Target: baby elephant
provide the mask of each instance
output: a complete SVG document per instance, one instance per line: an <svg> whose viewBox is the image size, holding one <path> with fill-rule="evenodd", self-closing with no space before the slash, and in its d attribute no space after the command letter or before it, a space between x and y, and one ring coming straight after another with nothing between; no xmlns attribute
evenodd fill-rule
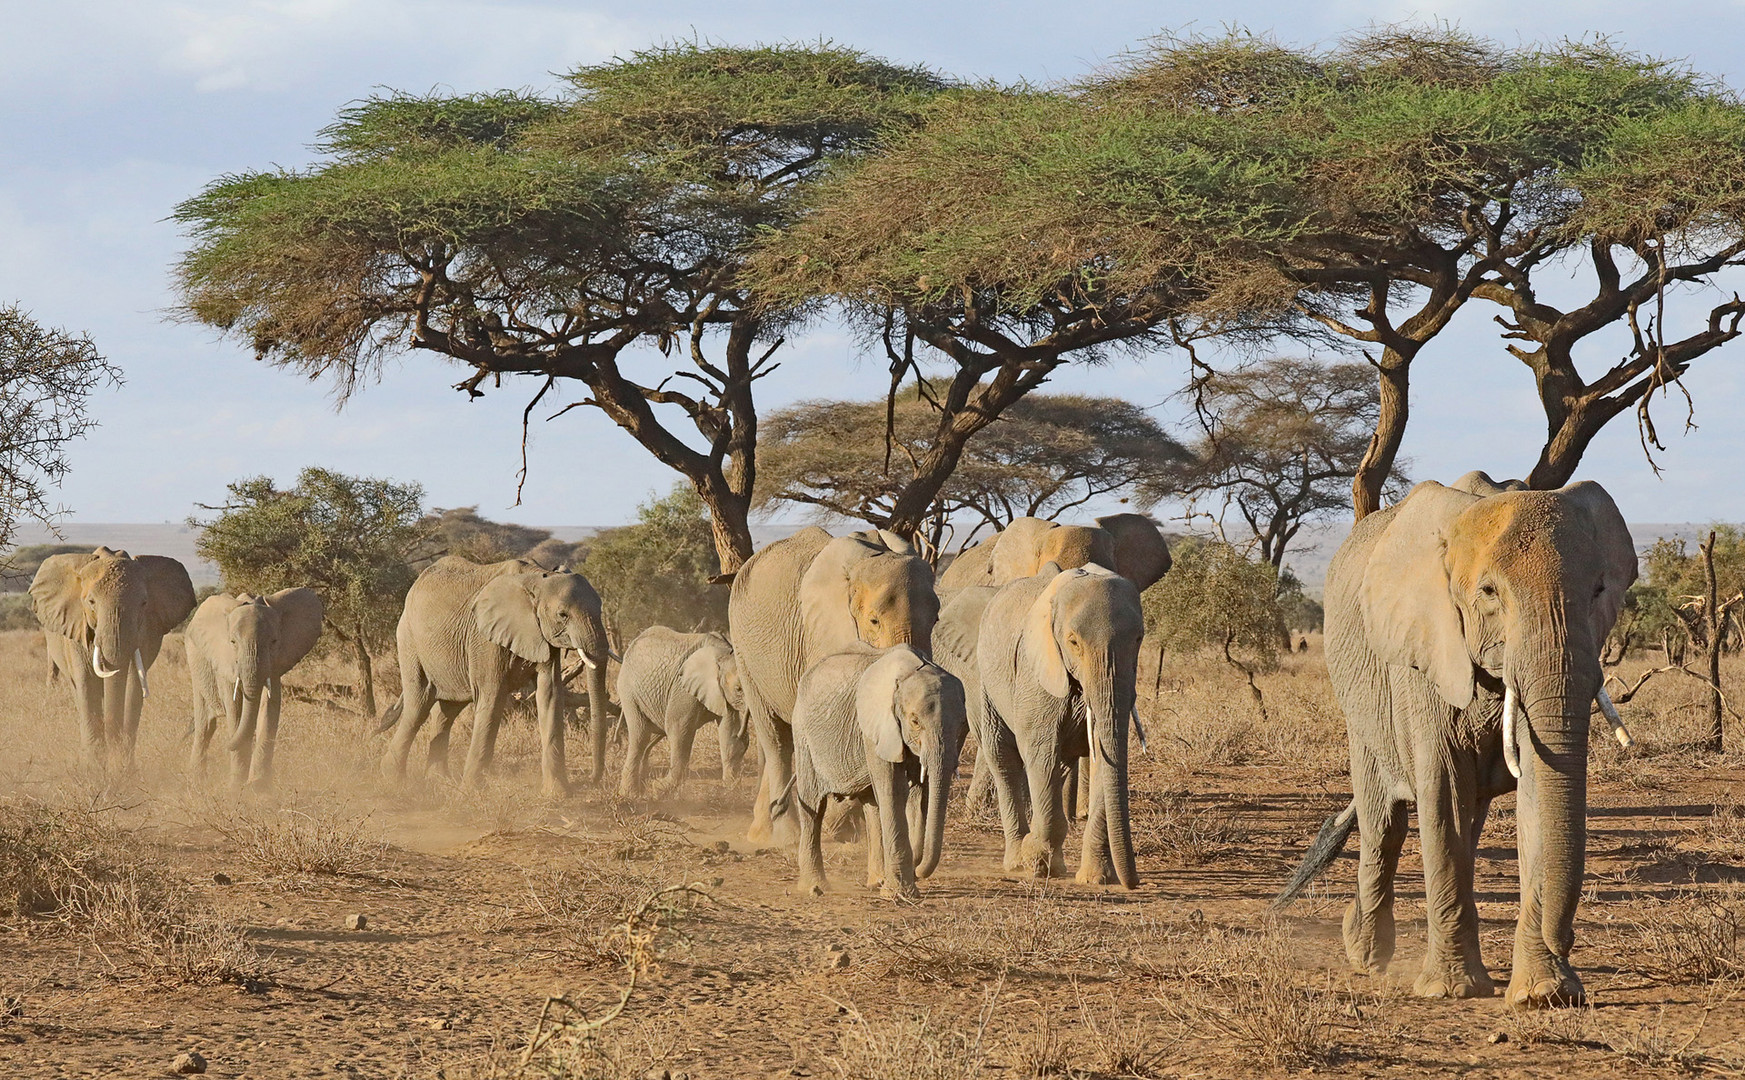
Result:
<svg viewBox="0 0 1745 1080"><path fill-rule="evenodd" d="M671 739L671 764L660 797L670 797L687 777L694 737L701 726L717 719L723 778L735 772L748 747L748 730L745 700L731 644L718 633L682 633L657 625L638 635L625 650L617 680L617 694L627 729L628 744L619 791L623 797L642 793L648 750L662 737Z"/></svg>
<svg viewBox="0 0 1745 1080"><path fill-rule="evenodd" d="M917 899L916 878L930 876L940 859L948 795L967 726L964 691L959 679L902 644L881 650L862 646L823 658L806 671L798 685L793 721L796 776L789 789L800 810L799 890L819 896L826 889L820 832L828 796L860 801L865 815L869 886L878 885L885 896ZM917 868L907 814L911 781L921 784L921 861Z"/></svg>
<svg viewBox="0 0 1745 1080"><path fill-rule="evenodd" d="M233 786L268 786L282 701L281 677L299 662L314 646L322 631L323 600L309 588L289 588L267 596L217 594L204 601L195 612L184 636L195 710L190 770L195 777L205 776L205 756L221 714L228 720ZM266 707L264 725L258 723L264 696Z"/></svg>

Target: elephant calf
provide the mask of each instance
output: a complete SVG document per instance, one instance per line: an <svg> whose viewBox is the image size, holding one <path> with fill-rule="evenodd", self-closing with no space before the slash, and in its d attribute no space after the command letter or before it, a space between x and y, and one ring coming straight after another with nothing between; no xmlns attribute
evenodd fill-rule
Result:
<svg viewBox="0 0 1745 1080"><path fill-rule="evenodd" d="M192 776L204 776L206 754L221 714L228 720L232 758L232 786L269 784L282 700L281 678L311 650L321 635L324 602L309 588L289 588L269 596L215 595L205 600L196 611L184 636L194 702L194 721L190 770ZM260 722L263 698L266 706L264 724Z"/></svg>
<svg viewBox="0 0 1745 1080"><path fill-rule="evenodd" d="M731 644L720 633L682 633L657 625L638 635L625 650L615 686L627 729L628 744L619 791L624 797L642 793L648 751L661 737L671 739L671 764L661 796L670 797L687 777L694 737L704 724L717 719L723 778L735 771L748 747L748 732L745 700Z"/></svg>
<svg viewBox="0 0 1745 1080"><path fill-rule="evenodd" d="M881 650L862 645L821 659L804 674L797 690L793 721L795 777L789 789L800 810L799 890L821 896L825 888L820 833L828 796L860 801L865 814L869 885L879 885L885 895L917 898L916 878L930 876L940 859L948 795L967 723L962 682L905 644ZM911 779L922 786L921 861L917 868L907 815Z"/></svg>

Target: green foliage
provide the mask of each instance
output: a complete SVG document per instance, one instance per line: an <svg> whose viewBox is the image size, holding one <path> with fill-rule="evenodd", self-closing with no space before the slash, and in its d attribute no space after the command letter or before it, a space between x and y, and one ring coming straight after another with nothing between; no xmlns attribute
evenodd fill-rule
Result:
<svg viewBox="0 0 1745 1080"><path fill-rule="evenodd" d="M41 326L17 305L0 305L0 556L10 547L17 522L24 517L47 523L57 515L49 496L70 468L64 452L68 443L84 435L94 423L85 409L88 398L102 383L120 384L120 373L101 356L87 337Z"/></svg>
<svg viewBox="0 0 1745 1080"><path fill-rule="evenodd" d="M1141 484L1168 486L1168 476L1190 456L1142 407L1118 398L1032 393L1007 408L999 420L972 437L928 515L928 538L940 547L947 522L958 516L999 529L1018 516L1052 517L1096 498L1134 489ZM885 525L897 499L918 473L918 464L936 444L939 385L909 384L896 394L892 415L892 451L887 464L885 453L887 401L805 401L768 415L762 422L756 507L765 509L784 503L806 505L877 526Z"/></svg>
<svg viewBox="0 0 1745 1080"><path fill-rule="evenodd" d="M1280 570L1278 578L1278 591L1276 599L1284 625L1289 630L1298 632L1319 631L1324 627L1324 604L1305 593L1303 582L1287 567Z"/></svg>
<svg viewBox="0 0 1745 1080"><path fill-rule="evenodd" d="M229 499L215 518L205 521L191 518L189 524L202 530L196 549L221 569L226 591L262 594L300 585L315 589L325 602L324 624L332 637L370 652L390 648L405 594L416 576L411 563L429 549L429 531L423 520L422 487L379 479L351 477L321 468L306 468L291 487L282 489L264 475L229 484Z"/></svg>
<svg viewBox="0 0 1745 1080"><path fill-rule="evenodd" d="M1205 539L1186 539L1172 549L1173 564L1168 574L1142 595L1148 637L1168 649L1188 653L1212 650L1245 668L1261 671L1274 669L1286 626L1279 602L1279 576L1272 564L1249 558L1228 543Z"/></svg>
<svg viewBox="0 0 1745 1080"><path fill-rule="evenodd" d="M676 486L668 496L639 505L637 524L603 531L588 544L586 557L578 568L601 594L607 617L623 644L651 625L664 625L686 633L698 629L726 630L727 586L710 585L708 579L719 572L710 519L699 497L686 485Z"/></svg>
<svg viewBox="0 0 1745 1080"><path fill-rule="evenodd" d="M38 544L19 547L4 555L0 555L0 594L25 592L28 588L42 562L52 555L67 553L87 553L93 550L92 545L60 544Z"/></svg>
<svg viewBox="0 0 1745 1080"><path fill-rule="evenodd" d="M1681 650L1687 636L1686 625L1675 610L1707 596L1706 577L1701 554L1680 538L1658 538L1640 559L1641 578L1631 588L1609 639L1612 648L1621 652L1671 641L1675 653ZM1736 525L1716 524L1709 527L1715 532L1714 562L1718 595L1722 601L1745 589L1745 531ZM1734 633L1730 638L1736 648L1745 634Z"/></svg>
<svg viewBox="0 0 1745 1080"><path fill-rule="evenodd" d="M39 626L28 593L0 593L0 632L19 630L38 630Z"/></svg>

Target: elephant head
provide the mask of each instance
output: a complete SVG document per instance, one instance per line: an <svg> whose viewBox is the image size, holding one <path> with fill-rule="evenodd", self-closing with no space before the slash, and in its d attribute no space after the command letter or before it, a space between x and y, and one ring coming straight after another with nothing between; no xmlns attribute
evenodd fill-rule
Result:
<svg viewBox="0 0 1745 1080"><path fill-rule="evenodd" d="M1112 537L1114 563L1105 565L1132 581L1141 592L1162 578L1172 565L1172 558L1166 541L1153 520L1144 514L1123 513L1096 518L1097 525Z"/></svg>
<svg viewBox="0 0 1745 1080"><path fill-rule="evenodd" d="M1128 724L1136 703L1137 658L1144 627L1138 591L1133 582L1097 565L1061 571L1050 563L1041 572L1052 577L1028 611L1017 644L1019 669L1031 671L1045 693L1065 701L1077 694L1085 708L1088 739L1107 830L1110 856L1120 883L1130 889L1138 883L1132 844L1127 783Z"/></svg>
<svg viewBox="0 0 1745 1080"><path fill-rule="evenodd" d="M477 594L472 604L477 629L489 640L537 667L543 667L553 687L561 687L561 650L574 649L586 667L592 747L592 777L596 783L603 776L607 730L606 709L608 698L605 679L607 659L619 659L610 649L604 626L601 598L584 576L566 571L547 571L527 562L524 569L507 571L491 579Z"/></svg>
<svg viewBox="0 0 1745 1080"><path fill-rule="evenodd" d="M719 719L718 734L724 777L737 769L749 746L749 728L745 696L732 646L721 635L711 633L683 662L679 676L680 686Z"/></svg>
<svg viewBox="0 0 1745 1080"><path fill-rule="evenodd" d="M206 603L229 605L224 617L235 662L235 671L223 673L233 678L232 694L238 699L240 721L230 747L235 750L250 744L256 728L263 695L270 691L276 693L277 680L306 656L321 636L324 606L320 596L311 589L299 587L282 590L268 596L216 597Z"/></svg>
<svg viewBox="0 0 1745 1080"><path fill-rule="evenodd" d="M941 855L949 790L968 723L962 682L907 646L896 646L867 668L856 685L855 710L857 721L867 745L878 759L900 765L911 758L918 762L925 796L923 841L915 873L925 879L936 869Z"/></svg>
<svg viewBox="0 0 1745 1080"><path fill-rule="evenodd" d="M1526 989L1540 999L1579 994L1579 983L1567 964L1584 867L1587 757L1590 707L1603 688L1599 652L1638 570L1628 529L1609 495L1597 484L1582 481L1555 491L1513 490L1477 476L1466 483L1484 496L1426 481L1412 490L1378 540L1360 586L1359 599L1369 646L1383 659L1419 670L1449 705L1461 710L1473 703L1478 687L1503 695L1502 752L1512 772L1517 772L1524 850L1535 850L1532 881L1523 880L1523 905L1537 904L1540 936L1559 970L1552 986Z"/></svg>
<svg viewBox="0 0 1745 1080"><path fill-rule="evenodd" d="M800 583L800 599L804 620L807 655L813 658L839 652L858 641L877 649L908 643L922 655L930 655L932 631L938 617L939 604L930 565L922 558L868 538L872 533L834 538L813 558Z"/></svg>
<svg viewBox="0 0 1745 1080"><path fill-rule="evenodd" d="M127 552L100 547L90 554L62 554L43 561L30 587L33 605L44 629L75 641L96 675L106 680L131 668L138 670L144 691L144 673L157 652L163 636L178 625L194 607L195 593L186 571L177 560L160 556L131 557Z"/></svg>

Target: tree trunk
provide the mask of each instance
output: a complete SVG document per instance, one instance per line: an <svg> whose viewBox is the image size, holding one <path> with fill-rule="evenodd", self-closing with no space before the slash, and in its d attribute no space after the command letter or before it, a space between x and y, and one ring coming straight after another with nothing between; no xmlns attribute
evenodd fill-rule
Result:
<svg viewBox="0 0 1745 1080"><path fill-rule="evenodd" d="M1727 625L1726 613L1721 608L1714 562L1715 532L1711 531L1701 547L1706 589L1704 615L1708 631L1705 652L1706 666L1705 673L1709 683L1709 728L1706 741L1708 751L1718 754L1724 750L1724 728L1723 724L1724 702L1720 687L1720 662Z"/></svg>
<svg viewBox="0 0 1745 1080"><path fill-rule="evenodd" d="M377 713L372 661L361 628L352 635L352 640L362 707L366 716L375 717Z"/></svg>
<svg viewBox="0 0 1745 1080"><path fill-rule="evenodd" d="M1384 487L1396 461L1409 416L1409 366L1412 358L1389 347L1378 365L1379 411L1375 430L1353 480L1353 508L1356 521L1380 509Z"/></svg>
<svg viewBox="0 0 1745 1080"><path fill-rule="evenodd" d="M749 498L728 490L725 478L710 476L700 483L693 478L693 485L709 513L711 527L721 574L734 573L753 553L754 547L749 528Z"/></svg>

